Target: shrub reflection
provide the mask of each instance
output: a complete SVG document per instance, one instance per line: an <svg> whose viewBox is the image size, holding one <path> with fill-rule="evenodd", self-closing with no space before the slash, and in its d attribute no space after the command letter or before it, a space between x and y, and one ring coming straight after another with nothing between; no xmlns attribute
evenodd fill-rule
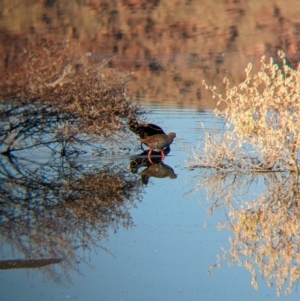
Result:
<svg viewBox="0 0 300 301"><path fill-rule="evenodd" d="M140 198L142 189L139 179L121 166L100 166L88 164L77 164L73 162L68 162L67 158L54 159L47 164L32 167L33 160L20 160L15 157L7 157L1 156L1 226L2 243L8 244L14 254L19 254L26 259L63 259L59 267L49 266L43 270L57 281L61 280L60 267L64 272L66 278L70 269L76 269L77 262L83 260L77 249L89 250L93 247L101 247L101 240L108 238L109 229L116 231L120 227L130 228L134 225L130 215L130 210Z"/></svg>
<svg viewBox="0 0 300 301"><path fill-rule="evenodd" d="M138 114L138 110L125 95L126 85L129 79L128 75L104 74L101 67L91 67L86 60L75 56L75 51L70 44L48 43L29 44L28 48L18 54L14 67L7 72L1 83L0 124L1 131L0 140L0 213L1 245L6 245L1 254L7 258L7 247L11 248L9 256L13 256L18 260L2 261L2 267L32 267L43 266L43 271L55 281L70 280L70 270L77 270L77 262L84 260L84 251L93 248L101 248L101 240L108 238L110 229L116 232L119 227L131 228L133 224L129 211L141 197L142 186L137 176L131 173L126 166L99 159L108 152L118 151L125 145L120 137L130 143L127 118ZM97 152L97 157L92 155L87 160L83 155Z"/></svg>
<svg viewBox="0 0 300 301"><path fill-rule="evenodd" d="M268 64L263 56L261 63L261 71L253 74L251 63L246 70L246 80L237 86L231 87L228 79L224 79L226 92L224 97L216 92L216 87L205 85L220 102L224 102L227 106L224 111L216 110L217 115L225 117L228 123L228 131L211 135L207 133L203 142L204 148L199 147L193 151L194 162L189 162L190 167L208 168L195 190L206 187L211 205L210 211L212 215L219 206L224 206L228 211L228 221L225 225L231 229L235 236L230 239L231 249L224 253L224 257L247 268L252 273L252 285L258 289L257 270L265 277L270 285L276 284L278 296L285 286L285 293L290 293L294 284L298 281L300 276L299 235L299 157L300 151L299 128L299 101L300 73L289 66L283 52L279 50L278 55L281 61L281 66L271 58Z"/></svg>
<svg viewBox="0 0 300 301"><path fill-rule="evenodd" d="M251 285L258 290L258 275L261 274L270 286L275 285L277 289L277 294L280 295L284 287L286 294L290 294L294 285L299 281L300 275L299 237L300 233L299 188L298 177L293 173L256 173L225 171L216 171L209 169L202 169L201 179L198 183L196 190L206 188L210 206L208 215L212 215L220 209L225 208L227 222L219 222L218 229L226 228L232 231L233 235L229 240L230 244L229 250L223 250L223 256L218 258L217 262L210 268L209 272L215 267L220 267L222 259L230 261L230 265L237 264L246 268L252 275ZM258 185L261 191L263 186L263 192L258 193Z"/></svg>

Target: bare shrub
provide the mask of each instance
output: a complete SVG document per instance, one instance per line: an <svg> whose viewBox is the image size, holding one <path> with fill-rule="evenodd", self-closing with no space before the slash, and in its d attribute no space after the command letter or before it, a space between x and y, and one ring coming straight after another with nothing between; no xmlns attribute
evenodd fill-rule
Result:
<svg viewBox="0 0 300 301"><path fill-rule="evenodd" d="M130 74L105 73L103 69L105 62L99 66L90 65L86 56L77 56L75 47L67 43L63 44L47 42L31 43L25 48L20 49L14 63L2 78L0 84L0 195L1 245L10 247L12 256L16 257L19 265L34 266L44 264L43 272L57 282L71 281L70 270L78 270L78 261L85 260L83 252L76 252L79 248L84 251L99 247L110 252L101 246L101 240L106 239L112 228L115 232L121 226L128 228L133 226L130 210L140 198L142 187L137 176L130 173L128 169L108 160L100 160L98 156L93 158L94 164L89 160L80 160L80 154L93 150L100 150L102 155L106 150L103 141L118 142L125 139L125 134L129 132L127 121L138 114L139 110L126 95L126 88ZM3 249L0 248L0 255L4 256ZM1 262L6 266L12 262Z"/></svg>
<svg viewBox="0 0 300 301"><path fill-rule="evenodd" d="M117 74L110 72L104 72L103 67L105 62L99 66L91 65L88 61L88 56L76 56L76 47L67 43L59 44L53 41L48 41L29 45L20 51L13 69L6 73L0 84L1 95L0 100L2 104L13 104L20 107L30 105L39 106L40 117L61 113L65 113L70 116L69 131L72 129L74 133L82 133L90 135L99 135L106 138L125 130L127 126L125 119L131 116L135 116L137 109L126 95L126 87L130 79L130 73Z"/></svg>
<svg viewBox="0 0 300 301"><path fill-rule="evenodd" d="M230 246L210 269L221 266L221 259L227 259L230 265L237 264L246 268L252 275L251 285L258 290L258 275L261 274L266 280L269 286L275 285L278 297L282 291L289 295L300 278L299 269L300 265L299 248L299 170L300 126L300 72L290 68L287 64L283 52L278 52L281 63L276 63L272 58L267 64L264 56L261 61L261 69L257 74L251 75L251 63L246 70L246 81L235 87L230 87L229 79L224 79L226 86L225 96L218 94L216 88L204 84L219 100L219 104L227 105L225 110L216 110L216 115L225 118L227 125L226 131L215 130L210 134L206 133L204 140L192 152L188 167L200 169L200 178L191 193L205 188L209 205L208 216L212 215L222 207L227 219L218 223L218 229L227 228L234 234L229 239Z"/></svg>
<svg viewBox="0 0 300 301"><path fill-rule="evenodd" d="M261 166L265 166L269 169L278 168L292 170L298 172L298 159L300 144L300 97L299 93L300 89L300 72L289 67L286 62L284 53L280 51L278 55L281 61L281 65L277 63L271 58L269 63L266 62L266 58L262 56L261 65L261 71L253 75L251 73L252 66L251 62L246 69L246 80L237 86L231 87L229 80L225 78L226 92L225 96L221 95L216 92L216 87L209 86L204 83L205 87L213 93L213 97L217 97L219 100L218 104L225 103L227 108L223 111L215 110L216 115L224 117L229 123L233 125L234 142L239 145L245 143L249 144L258 151Z"/></svg>

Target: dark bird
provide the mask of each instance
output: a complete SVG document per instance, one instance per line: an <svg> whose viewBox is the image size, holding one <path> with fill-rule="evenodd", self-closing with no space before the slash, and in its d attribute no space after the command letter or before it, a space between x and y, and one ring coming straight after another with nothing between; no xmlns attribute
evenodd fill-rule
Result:
<svg viewBox="0 0 300 301"><path fill-rule="evenodd" d="M162 128L157 125L150 123L138 123L137 119L135 118L131 118L129 121L129 129L138 135L139 135L140 138L147 138L148 136L152 136L158 134L165 134L165 133Z"/></svg>
<svg viewBox="0 0 300 301"><path fill-rule="evenodd" d="M149 123L139 123L136 118L130 118L128 123L129 127L129 129L143 139L157 134L165 134L165 133L162 128L155 124ZM142 145L141 148L143 149Z"/></svg>
<svg viewBox="0 0 300 301"><path fill-rule="evenodd" d="M163 150L166 146L167 147L172 143L174 138L176 137L176 133L172 132L167 135L165 134L158 134L144 138L140 138L139 140L143 143L147 145L150 149L150 150L148 153L148 160L152 163L151 157L150 157L153 150L156 149L160 151L162 156L162 161L164 160L165 156Z"/></svg>
<svg viewBox="0 0 300 301"><path fill-rule="evenodd" d="M159 134L166 134L163 129L159 126L153 123L139 123L136 118L130 118L128 123L129 127L130 130L139 136L139 137L144 139L145 138ZM170 148L169 146L165 149L164 150L164 154L166 154L170 152ZM143 145L143 143L141 143L141 149L144 150Z"/></svg>

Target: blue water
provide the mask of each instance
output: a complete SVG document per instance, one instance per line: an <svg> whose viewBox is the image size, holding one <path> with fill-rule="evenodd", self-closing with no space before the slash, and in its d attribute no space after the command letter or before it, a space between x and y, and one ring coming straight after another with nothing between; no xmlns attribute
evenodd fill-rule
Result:
<svg viewBox="0 0 300 301"><path fill-rule="evenodd" d="M79 273L75 271L68 271L72 280L70 284L57 285L38 270L12 270L0 271L0 301L28 300L32 301L49 300L106 300L110 301L179 300L191 301L198 300L234 301L245 300L276 300L276 288L268 288L264 279L259 279L259 288L257 292L251 285L251 275L245 268L236 266L229 268L226 261L222 261L222 268L213 270L211 274L206 274L209 267L216 262L217 255L222 255L221 247L229 248L228 238L232 234L227 230L217 231L216 227L219 220L225 220L224 211L220 210L208 218L209 203L207 205L205 190L201 190L196 193L186 195L184 194L193 189L199 175L199 170L189 171L186 167L186 161L190 154L189 146L195 146L204 136L202 125L207 132L215 125L222 128L223 122L214 118L212 111L202 112L189 109L169 109L158 106L146 108L151 110L148 116L149 120L160 125L167 132L175 131L178 136L171 146L171 152L163 162L171 167L177 175L176 179L165 178L161 179L151 177L148 184L144 189L143 197L130 212L135 226L129 229L119 228L117 232L110 231L108 240L102 241L90 251L77 250L86 261L78 263ZM295 288L288 300L299 300L300 294ZM286 299L283 293L280 299ZM124 157L117 160L125 161Z"/></svg>

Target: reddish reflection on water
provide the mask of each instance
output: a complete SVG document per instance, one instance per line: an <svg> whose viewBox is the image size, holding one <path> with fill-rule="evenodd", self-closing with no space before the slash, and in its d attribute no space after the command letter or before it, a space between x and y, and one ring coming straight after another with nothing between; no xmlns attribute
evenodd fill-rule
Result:
<svg viewBox="0 0 300 301"><path fill-rule="evenodd" d="M28 51L28 47L49 47L53 44L68 41L70 49L82 57L88 54L88 60L98 65L108 58L107 70L134 72L128 88L128 94L150 103L158 102L167 106L188 107L212 109L216 104L202 86L203 79L221 89L224 75L228 77L234 85L244 80L244 69L250 61L256 66L263 54L274 56L278 48L285 50L292 65L297 68L299 64L300 27L299 23L300 7L297 0L289 1L289 5L283 0L266 4L258 0L252 1L250 5L241 1L181 1L171 2L167 0L155 1L129 0L117 1L40 1L36 3L29 0L12 2L2 0L0 7L2 13L0 23L1 70L7 72L12 65L22 63L17 60L19 53Z"/></svg>

